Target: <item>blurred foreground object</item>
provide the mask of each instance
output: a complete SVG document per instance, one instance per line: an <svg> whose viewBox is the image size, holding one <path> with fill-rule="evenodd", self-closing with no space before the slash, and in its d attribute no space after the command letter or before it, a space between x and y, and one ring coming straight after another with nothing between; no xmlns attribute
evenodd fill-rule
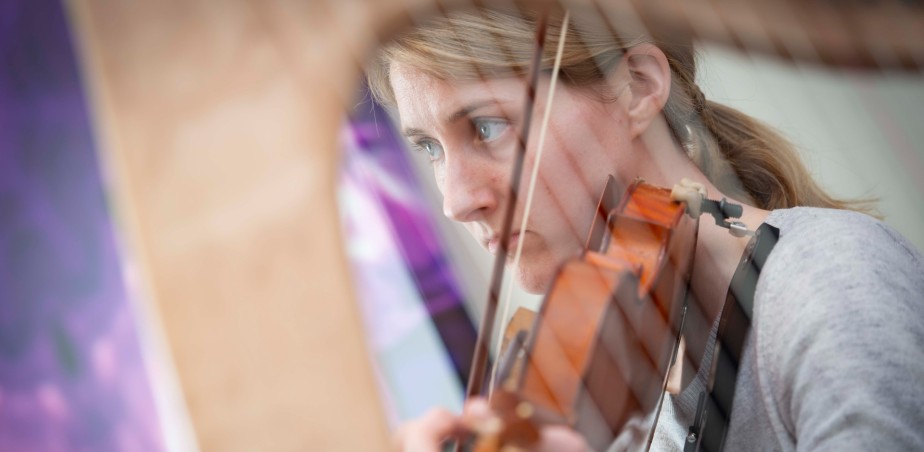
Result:
<svg viewBox="0 0 924 452"><path fill-rule="evenodd" d="M388 438L348 276L336 206L338 132L346 99L339 96L356 86L335 68L347 68L349 39L328 32L347 28L314 3L211 2L207 1L122 4L100 1L70 3L94 105L107 164L114 172L116 201L128 234L128 246L145 268L146 283L159 314L200 448L215 451L291 450L360 451L387 448ZM330 65L329 74L307 71Z"/></svg>

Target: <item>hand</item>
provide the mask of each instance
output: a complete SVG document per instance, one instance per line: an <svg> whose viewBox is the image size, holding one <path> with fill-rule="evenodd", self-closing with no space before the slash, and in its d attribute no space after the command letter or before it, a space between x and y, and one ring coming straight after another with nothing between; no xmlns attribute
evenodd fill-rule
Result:
<svg viewBox="0 0 924 452"><path fill-rule="evenodd" d="M462 416L457 416L444 408L437 408L414 420L406 422L398 430L394 438L396 450L404 452L440 452L442 442L447 439L460 438L465 434L479 429L479 427L499 420L492 412L486 400L482 398L475 398L466 403ZM566 426L548 426L541 429L539 444L531 450L535 452L585 452L590 450L583 438L578 434Z"/></svg>

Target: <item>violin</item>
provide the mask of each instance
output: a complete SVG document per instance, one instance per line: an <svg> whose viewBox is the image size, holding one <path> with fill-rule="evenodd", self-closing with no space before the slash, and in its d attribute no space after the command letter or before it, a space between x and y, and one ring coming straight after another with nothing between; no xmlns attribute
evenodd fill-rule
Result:
<svg viewBox="0 0 924 452"><path fill-rule="evenodd" d="M601 196L584 252L561 267L529 331L516 332L500 364L496 390L490 397L491 406L502 420L501 429L481 435L473 449L478 451L499 450L502 446L529 447L538 441L539 425L564 423L583 435L592 448L603 451L615 441L625 448L641 449L650 442L667 381L668 369L676 358L697 235L698 219L686 209L686 203L672 200L671 190L635 181L620 200L615 195L615 181L611 175Z"/></svg>

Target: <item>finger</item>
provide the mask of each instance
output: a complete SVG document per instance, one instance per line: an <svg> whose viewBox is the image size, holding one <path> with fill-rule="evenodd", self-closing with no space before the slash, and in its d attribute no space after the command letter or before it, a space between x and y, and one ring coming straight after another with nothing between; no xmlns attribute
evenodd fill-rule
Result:
<svg viewBox="0 0 924 452"><path fill-rule="evenodd" d="M493 434L502 428L502 421L491 408L486 398L477 397L470 400L465 405L461 419L461 423L468 431L475 432L482 434Z"/></svg>
<svg viewBox="0 0 924 452"><path fill-rule="evenodd" d="M486 398L480 397L475 397L466 402L463 411L463 417L475 419L484 418L494 415Z"/></svg>
<svg viewBox="0 0 924 452"><path fill-rule="evenodd" d="M542 429L540 433L540 445L535 452L585 452L592 451L582 436L569 427L563 426L550 426Z"/></svg>
<svg viewBox="0 0 924 452"><path fill-rule="evenodd" d="M459 419L447 409L437 408L430 411L418 419L403 424L398 430L395 436L395 449L403 452L439 452L441 448L440 444L443 439L458 429Z"/></svg>

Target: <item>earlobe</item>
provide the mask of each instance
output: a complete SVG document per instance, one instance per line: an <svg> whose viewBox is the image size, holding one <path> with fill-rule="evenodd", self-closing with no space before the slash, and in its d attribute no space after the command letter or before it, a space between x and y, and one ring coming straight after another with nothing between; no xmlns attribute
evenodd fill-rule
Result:
<svg viewBox="0 0 924 452"><path fill-rule="evenodd" d="M641 44L628 49L622 60L628 75L628 92L631 96L627 106L627 111L630 122L630 130L633 138L644 133L652 122L661 112L670 94L671 78L671 71L665 54L657 46L650 44Z"/></svg>

